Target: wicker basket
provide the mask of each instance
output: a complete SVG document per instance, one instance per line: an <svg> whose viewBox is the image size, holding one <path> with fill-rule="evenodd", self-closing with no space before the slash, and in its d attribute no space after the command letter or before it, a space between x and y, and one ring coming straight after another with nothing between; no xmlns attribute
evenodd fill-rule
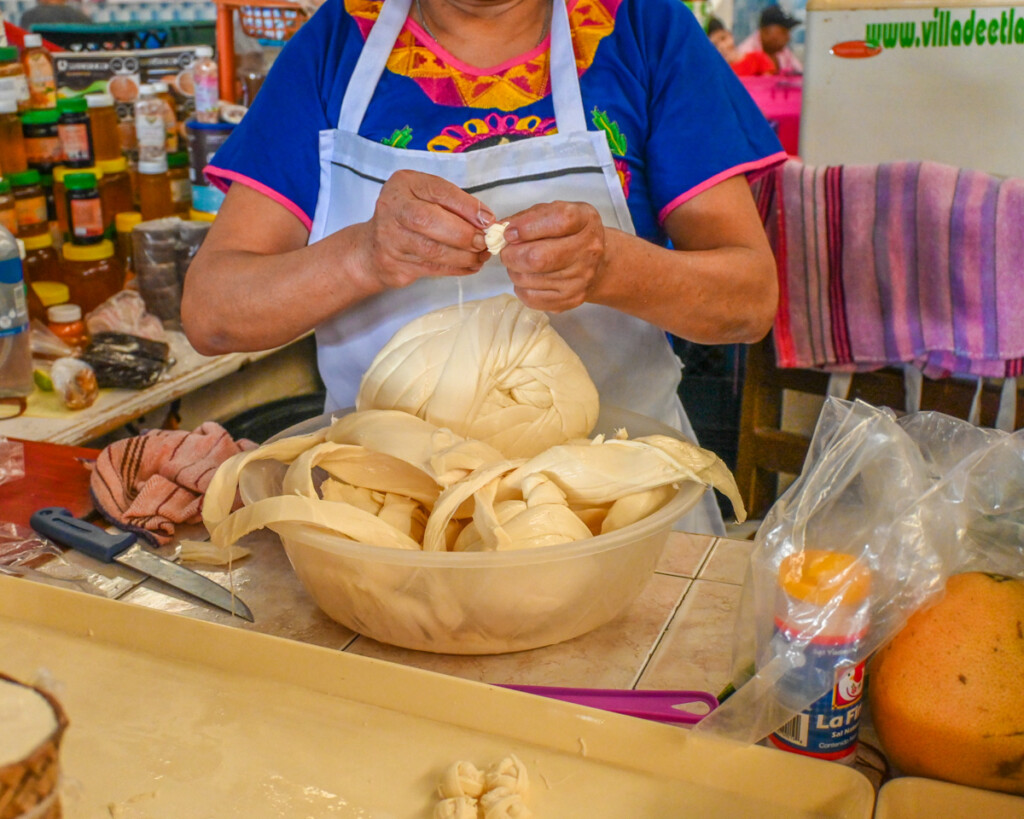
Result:
<svg viewBox="0 0 1024 819"><path fill-rule="evenodd" d="M68 721L58 701L44 690L32 688L46 699L52 708L58 725L51 735L24 759L0 767L0 819L17 819L29 814L40 819L59 819L62 815L58 789L59 781L59 746ZM20 685L25 684L0 673L0 680Z"/></svg>
<svg viewBox="0 0 1024 819"><path fill-rule="evenodd" d="M298 6L292 8L261 6L252 5L239 7L239 22L244 33L252 38L280 41L287 41L301 26L307 20L307 14Z"/></svg>

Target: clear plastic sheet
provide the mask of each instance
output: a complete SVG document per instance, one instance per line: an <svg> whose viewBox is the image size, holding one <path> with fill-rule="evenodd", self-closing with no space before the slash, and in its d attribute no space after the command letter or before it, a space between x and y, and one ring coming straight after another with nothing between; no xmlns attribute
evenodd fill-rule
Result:
<svg viewBox="0 0 1024 819"><path fill-rule="evenodd" d="M51 585L83 591L101 596L114 598L130 588L132 582L119 578L109 578L69 562L61 549L29 528L10 522L0 522L0 573L23 577Z"/></svg>
<svg viewBox="0 0 1024 819"><path fill-rule="evenodd" d="M1024 431L1013 434L979 428L943 413L921 412L898 418L889 410L829 397L821 413L802 472L771 509L759 529L744 585L734 650L734 694L695 729L750 742L760 741L833 688L836 666L821 668L810 645L846 631L857 632L842 663L861 663L899 631L914 611L937 600L950 573L983 570L1024 577ZM849 569L836 576L825 597L795 597L793 579L779 568L822 551L842 556ZM854 588L867 577L867 588Z"/></svg>
<svg viewBox="0 0 1024 819"><path fill-rule="evenodd" d="M16 441L12 441L0 435L0 485L24 478L25 474L24 451L23 445Z"/></svg>

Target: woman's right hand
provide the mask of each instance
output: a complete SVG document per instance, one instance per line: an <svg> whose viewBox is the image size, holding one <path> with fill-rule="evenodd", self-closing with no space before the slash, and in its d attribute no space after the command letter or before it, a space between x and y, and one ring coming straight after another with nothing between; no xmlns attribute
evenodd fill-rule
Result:
<svg viewBox="0 0 1024 819"><path fill-rule="evenodd" d="M494 221L494 216L481 201L440 177L409 170L401 170L392 175L382 188L376 203L374 215L364 226L364 271L386 289L403 288L421 278L428 277L469 275L477 272L490 257L484 239L483 230Z"/></svg>

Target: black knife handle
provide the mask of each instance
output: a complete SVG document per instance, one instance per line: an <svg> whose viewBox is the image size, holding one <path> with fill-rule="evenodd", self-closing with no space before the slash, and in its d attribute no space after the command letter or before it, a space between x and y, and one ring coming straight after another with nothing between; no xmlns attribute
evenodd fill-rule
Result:
<svg viewBox="0 0 1024 819"><path fill-rule="evenodd" d="M99 527L75 517L68 509L60 507L49 507L37 511L30 516L30 524L33 529L57 543L71 547L105 563L111 563L119 555L135 543L136 535L124 532L109 533Z"/></svg>

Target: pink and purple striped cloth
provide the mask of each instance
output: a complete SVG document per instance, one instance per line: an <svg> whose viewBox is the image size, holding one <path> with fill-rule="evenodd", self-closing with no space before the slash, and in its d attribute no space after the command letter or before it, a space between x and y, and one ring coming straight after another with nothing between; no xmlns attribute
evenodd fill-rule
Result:
<svg viewBox="0 0 1024 819"><path fill-rule="evenodd" d="M1024 178L1002 179L980 172L928 162L901 162L876 165L813 167L791 160L764 178L756 195L775 250L780 282L780 306L773 331L779 367L815 368L833 371L864 371L913 362L932 378L954 375L1013 377L1024 374Z"/></svg>

